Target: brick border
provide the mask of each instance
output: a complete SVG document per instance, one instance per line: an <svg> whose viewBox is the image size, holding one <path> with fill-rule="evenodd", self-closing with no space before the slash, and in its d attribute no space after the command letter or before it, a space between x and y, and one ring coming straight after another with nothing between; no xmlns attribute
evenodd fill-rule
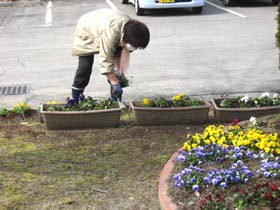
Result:
<svg viewBox="0 0 280 210"><path fill-rule="evenodd" d="M173 169L175 164L175 161L177 157L181 152L184 149L182 148L181 148L172 155L165 165L160 175L158 189L158 196L161 210L176 210L177 208L176 204L173 203L171 198L168 195L168 180Z"/></svg>

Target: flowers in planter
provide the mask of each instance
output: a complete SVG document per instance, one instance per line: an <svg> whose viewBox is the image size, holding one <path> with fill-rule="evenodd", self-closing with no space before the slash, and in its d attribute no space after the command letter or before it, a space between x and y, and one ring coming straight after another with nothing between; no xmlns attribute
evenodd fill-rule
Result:
<svg viewBox="0 0 280 210"><path fill-rule="evenodd" d="M67 102L64 104L57 103L56 101L47 102L47 106L46 111L83 111L96 110L111 109L116 107L116 102L112 102L108 100L100 100L100 101L91 97L90 96L86 97L83 95L81 95L78 101L73 99L67 99Z"/></svg>
<svg viewBox="0 0 280 210"><path fill-rule="evenodd" d="M203 209L216 209L229 201L229 195L231 198L231 204L225 205L231 209L242 209L253 204L256 205L266 205L274 209L280 209L280 196L279 179L274 185L273 181L280 178L280 139L277 134L265 134L258 128L253 126L244 131L236 124L232 125L227 129L223 126L209 125L202 134L187 135L188 141L184 143L184 150L176 159L183 164L183 169L173 176L174 184L175 188L185 188L187 192L191 191L195 192L198 197L199 206ZM252 124L256 125L256 119L252 118ZM258 184L263 181L267 184ZM267 201L263 202L264 198Z"/></svg>
<svg viewBox="0 0 280 210"><path fill-rule="evenodd" d="M171 100L162 97L153 99L144 98L141 104L142 107L158 107L162 108L179 107L184 107L199 106L203 106L204 104L205 103L201 100L197 99L191 99L183 94L184 93L180 93L177 95L173 96Z"/></svg>
<svg viewBox="0 0 280 210"><path fill-rule="evenodd" d="M250 99L248 95L242 96L244 97L239 96L235 98L229 98L221 99L217 100L217 105L222 108L253 108L262 107L279 106L280 104L280 97L278 94L274 94L273 98L269 96L271 95L267 92L258 97L251 98Z"/></svg>

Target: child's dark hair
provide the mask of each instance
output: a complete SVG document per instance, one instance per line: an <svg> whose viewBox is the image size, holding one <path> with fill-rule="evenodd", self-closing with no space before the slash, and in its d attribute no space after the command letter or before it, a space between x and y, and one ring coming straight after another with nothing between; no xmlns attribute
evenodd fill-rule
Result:
<svg viewBox="0 0 280 210"><path fill-rule="evenodd" d="M137 48L141 48L145 49L148 44L150 39L150 35L148 27L143 23L139 21L135 20L130 20L125 24L124 29L124 38L125 43L128 43L132 45L133 47Z"/></svg>

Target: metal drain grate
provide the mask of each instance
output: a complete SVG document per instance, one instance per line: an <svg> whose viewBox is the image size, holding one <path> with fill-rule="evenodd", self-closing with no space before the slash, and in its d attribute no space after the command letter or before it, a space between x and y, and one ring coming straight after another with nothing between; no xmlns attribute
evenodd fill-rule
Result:
<svg viewBox="0 0 280 210"><path fill-rule="evenodd" d="M0 86L0 95L16 95L25 94L29 93L29 86L27 85L22 85L18 86Z"/></svg>

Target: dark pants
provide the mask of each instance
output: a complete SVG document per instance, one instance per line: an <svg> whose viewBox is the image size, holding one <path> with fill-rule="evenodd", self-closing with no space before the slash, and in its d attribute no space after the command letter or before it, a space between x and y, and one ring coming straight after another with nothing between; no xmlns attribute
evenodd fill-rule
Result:
<svg viewBox="0 0 280 210"><path fill-rule="evenodd" d="M88 84L89 82L92 70L92 68L94 60L94 55L91 55L87 56L79 56L78 68L75 75L72 87L73 90L78 90L82 92Z"/></svg>

